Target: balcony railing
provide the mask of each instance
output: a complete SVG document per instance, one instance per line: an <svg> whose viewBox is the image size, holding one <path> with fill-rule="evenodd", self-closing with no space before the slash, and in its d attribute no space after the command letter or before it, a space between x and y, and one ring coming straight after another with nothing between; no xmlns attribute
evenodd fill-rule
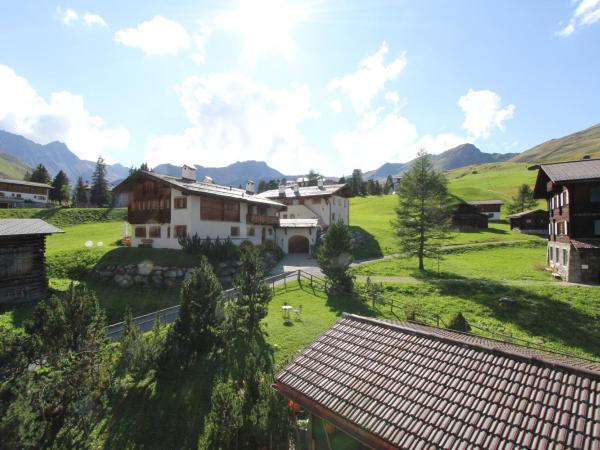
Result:
<svg viewBox="0 0 600 450"><path fill-rule="evenodd" d="M128 210L128 222L132 224L144 224L153 222L156 223L171 223L171 209L140 210L132 210L130 207Z"/></svg>
<svg viewBox="0 0 600 450"><path fill-rule="evenodd" d="M263 215L251 214L247 214L247 223L258 225L273 225L279 223L279 218L275 216Z"/></svg>

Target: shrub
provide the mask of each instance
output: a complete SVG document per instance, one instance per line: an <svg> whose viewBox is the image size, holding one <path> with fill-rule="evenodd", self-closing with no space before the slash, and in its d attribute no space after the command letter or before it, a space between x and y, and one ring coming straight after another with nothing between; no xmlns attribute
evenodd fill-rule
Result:
<svg viewBox="0 0 600 450"><path fill-rule="evenodd" d="M121 357L119 363L121 370L130 375L136 381L143 379L151 368L155 368L164 346L164 338L161 334L160 329L160 322L157 315L152 332L145 335L141 333L138 325L133 323L131 314L129 311L125 318L123 333L120 340L121 344Z"/></svg>
<svg viewBox="0 0 600 450"><path fill-rule="evenodd" d="M465 318L462 314L463 313L459 312L451 319L448 328L454 330L464 332L469 332L470 330L470 326Z"/></svg>
<svg viewBox="0 0 600 450"><path fill-rule="evenodd" d="M239 256L239 250L235 244L229 238L222 240L218 237L214 241L209 237L202 239L195 233L192 237L189 234L178 238L178 241L184 251L191 254L197 254L205 256L212 264L224 261L235 259Z"/></svg>
<svg viewBox="0 0 600 450"><path fill-rule="evenodd" d="M339 221L329 226L323 238L323 242L319 246L317 250L317 258L318 264L334 291L352 291L353 287L353 277L349 270L352 259L352 247L351 234L348 227Z"/></svg>
<svg viewBox="0 0 600 450"><path fill-rule="evenodd" d="M239 248L240 252L244 252L253 251L255 248L254 244L250 241L243 241L239 246Z"/></svg>
<svg viewBox="0 0 600 450"><path fill-rule="evenodd" d="M82 279L91 271L100 260L105 253L105 250L98 248L82 249L68 251L64 251L52 254L46 257L47 267L47 273L50 278L59 278Z"/></svg>

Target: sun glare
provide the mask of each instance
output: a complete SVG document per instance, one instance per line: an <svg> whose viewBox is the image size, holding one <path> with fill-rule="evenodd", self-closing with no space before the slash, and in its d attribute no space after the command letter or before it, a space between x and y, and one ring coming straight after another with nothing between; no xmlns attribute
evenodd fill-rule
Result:
<svg viewBox="0 0 600 450"><path fill-rule="evenodd" d="M294 50L294 44L291 36L295 25L308 19L308 9L306 3L290 2L283 0L241 0L236 10L225 18L228 26L239 30L243 35L245 52L251 57L256 57L263 53L278 52L290 58Z"/></svg>

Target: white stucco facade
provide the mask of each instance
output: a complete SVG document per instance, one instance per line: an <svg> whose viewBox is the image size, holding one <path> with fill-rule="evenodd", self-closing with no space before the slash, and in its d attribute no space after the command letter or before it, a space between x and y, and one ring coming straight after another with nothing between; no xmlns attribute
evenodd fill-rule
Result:
<svg viewBox="0 0 600 450"><path fill-rule="evenodd" d="M280 212L279 217L286 219L318 219L319 223L322 227L327 227L332 223L341 220L345 225L349 225L349 203L348 199L337 195L333 195L329 197L310 197L288 200L287 210Z"/></svg>

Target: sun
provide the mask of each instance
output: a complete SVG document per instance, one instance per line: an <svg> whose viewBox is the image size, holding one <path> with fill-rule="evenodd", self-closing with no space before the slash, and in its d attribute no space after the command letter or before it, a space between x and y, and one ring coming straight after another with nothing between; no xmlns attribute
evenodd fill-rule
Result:
<svg viewBox="0 0 600 450"><path fill-rule="evenodd" d="M228 27L237 29L242 33L244 42L244 50L247 55L256 59L260 54L277 52L286 57L291 57L294 51L294 43L292 39L292 32L297 24L307 20L309 15L307 3L293 2L282 0L240 0L236 9L224 19L228 22Z"/></svg>

